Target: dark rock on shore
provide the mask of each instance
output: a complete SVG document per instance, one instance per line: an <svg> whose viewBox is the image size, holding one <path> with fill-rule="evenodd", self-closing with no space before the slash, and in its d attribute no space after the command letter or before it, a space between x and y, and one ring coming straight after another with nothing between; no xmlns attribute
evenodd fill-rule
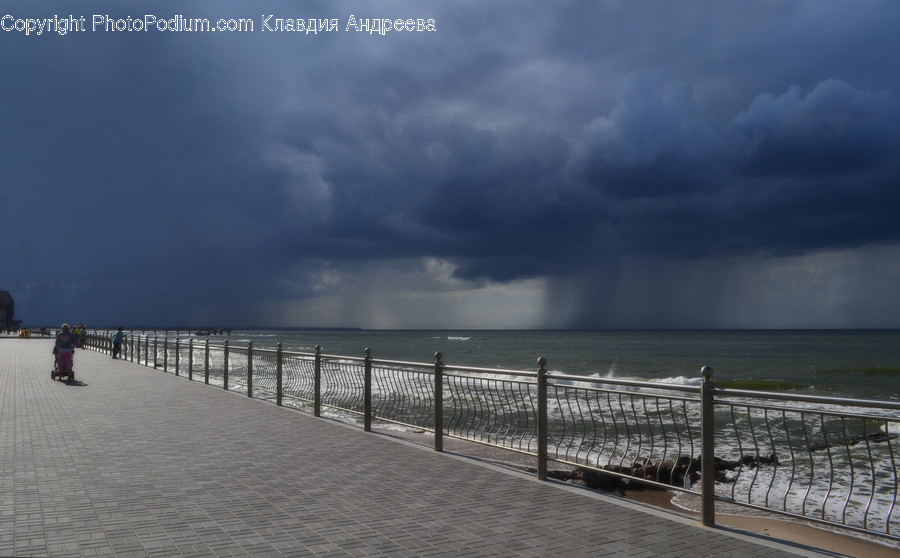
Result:
<svg viewBox="0 0 900 558"><path fill-rule="evenodd" d="M660 489L659 484L687 488L699 481L701 469L700 457L681 456L675 460L669 459L658 462L652 462L648 459L635 462L631 467L610 465L597 469L590 469L579 467L572 470L553 470L547 472L549 478L580 485L599 490L624 493L625 489ZM733 482L728 477L727 472L743 467L775 466L780 463L775 453L768 456L746 455L736 460L727 460L719 457L715 457L715 481L720 482ZM528 468L528 472L536 472L536 469Z"/></svg>
<svg viewBox="0 0 900 558"><path fill-rule="evenodd" d="M870 443L885 443L900 437L900 435L883 432L878 432L874 434L867 434L849 437L844 443L833 444L825 443L817 443L809 445L809 451L820 451L829 449L836 446L852 446L863 442Z"/></svg>

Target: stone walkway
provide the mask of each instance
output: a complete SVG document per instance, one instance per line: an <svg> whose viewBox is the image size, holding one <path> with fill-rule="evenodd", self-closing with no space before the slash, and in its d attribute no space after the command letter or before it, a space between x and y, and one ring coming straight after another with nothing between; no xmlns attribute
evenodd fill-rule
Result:
<svg viewBox="0 0 900 558"><path fill-rule="evenodd" d="M50 381L52 340L0 338L0 556L431 556L602 557L606 556L743 557L836 556L832 554L724 529L703 528L690 518L613 498L562 483L537 481L533 477L447 453L439 453L408 443L216 388L86 350L75 353L76 385Z"/></svg>

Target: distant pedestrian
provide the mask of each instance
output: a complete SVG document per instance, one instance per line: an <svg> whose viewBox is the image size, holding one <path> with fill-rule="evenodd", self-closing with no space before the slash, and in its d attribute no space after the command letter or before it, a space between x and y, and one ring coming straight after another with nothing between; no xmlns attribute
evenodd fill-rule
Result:
<svg viewBox="0 0 900 558"><path fill-rule="evenodd" d="M76 336L69 328L69 324L62 324L62 330L56 337L55 347L57 352L58 372L59 376L67 376L70 382L74 381L73 362L74 352L78 341Z"/></svg>
<svg viewBox="0 0 900 558"><path fill-rule="evenodd" d="M85 325L81 324L78 334L78 340L80 348L84 349L86 341L87 333Z"/></svg>
<svg viewBox="0 0 900 558"><path fill-rule="evenodd" d="M124 339L124 332L122 326L118 326L117 330L113 338L113 349L112 358L114 359L118 358Z"/></svg>

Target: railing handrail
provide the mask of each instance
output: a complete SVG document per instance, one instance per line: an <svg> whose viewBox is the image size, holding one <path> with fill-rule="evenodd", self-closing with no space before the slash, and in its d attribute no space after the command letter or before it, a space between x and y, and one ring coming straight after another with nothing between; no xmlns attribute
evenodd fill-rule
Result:
<svg viewBox="0 0 900 558"><path fill-rule="evenodd" d="M606 384L627 387L631 387L647 389L657 391L676 391L690 393L699 395L702 387L689 385L642 381L643 380L634 380L588 376L570 375L554 373L548 373L548 379L551 381L569 381L602 385Z"/></svg>
<svg viewBox="0 0 900 558"><path fill-rule="evenodd" d="M764 399L832 405L851 407L864 407L900 411L900 402L893 402L885 400L871 400L797 394L758 391L716 387L715 392L717 399L727 397L739 397L753 399Z"/></svg>

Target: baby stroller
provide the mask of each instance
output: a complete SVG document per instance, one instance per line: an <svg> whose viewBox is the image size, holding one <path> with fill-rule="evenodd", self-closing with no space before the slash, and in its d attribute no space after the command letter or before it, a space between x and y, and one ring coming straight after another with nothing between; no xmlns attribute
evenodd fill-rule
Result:
<svg viewBox="0 0 900 558"><path fill-rule="evenodd" d="M51 380L55 380L57 379L62 380L63 375L67 375L67 382L74 382L74 370L67 373L60 373L58 363L58 349L55 345L52 351L53 357L53 368L51 372Z"/></svg>

